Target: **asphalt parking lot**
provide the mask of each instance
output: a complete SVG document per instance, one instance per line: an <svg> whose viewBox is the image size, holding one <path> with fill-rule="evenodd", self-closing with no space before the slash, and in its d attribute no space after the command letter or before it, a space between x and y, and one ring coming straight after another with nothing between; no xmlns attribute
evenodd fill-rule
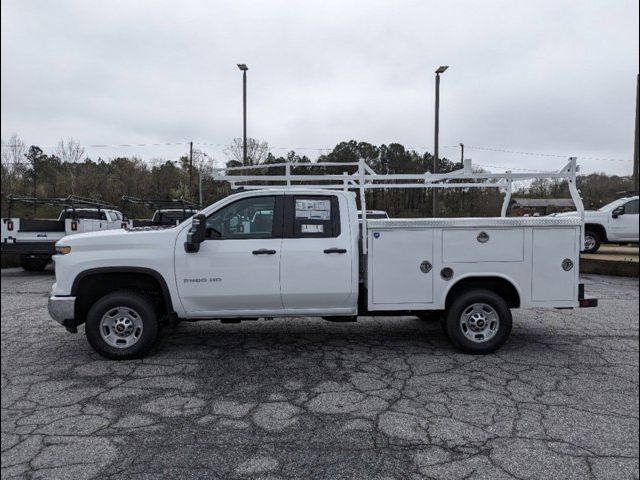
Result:
<svg viewBox="0 0 640 480"><path fill-rule="evenodd" d="M155 354L141 361L107 362L89 349L82 328L76 336L67 333L47 316L46 298L53 280L53 273L33 274L11 269L2 271L2 478L108 478L190 478L413 479L424 478L613 479L638 478L638 329L639 299L637 279L586 276L587 293L600 297L600 308L568 311L542 310L515 311L512 338L497 354L483 357L459 354L447 344L437 325L414 318L367 318L350 325L303 318L225 325L215 322L182 325L166 332Z"/></svg>

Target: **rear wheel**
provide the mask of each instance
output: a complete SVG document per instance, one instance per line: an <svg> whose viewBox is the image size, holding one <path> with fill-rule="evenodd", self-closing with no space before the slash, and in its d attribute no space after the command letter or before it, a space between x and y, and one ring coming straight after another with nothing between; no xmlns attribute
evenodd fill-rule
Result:
<svg viewBox="0 0 640 480"><path fill-rule="evenodd" d="M159 336L160 329L158 319L154 305L150 298L134 292L120 291L105 295L92 306L87 315L85 332L90 345L100 354L110 359L121 360L136 358L142 356L152 348Z"/></svg>
<svg viewBox="0 0 640 480"><path fill-rule="evenodd" d="M601 244L601 240L599 234L591 230L587 230L585 233L585 239L583 253L595 253L599 248Z"/></svg>
<svg viewBox="0 0 640 480"><path fill-rule="evenodd" d="M510 310L504 299L492 291L475 289L460 294L453 302L447 313L445 324L446 333L452 343L465 353L480 354L485 354L493 352L502 346L508 338L512 328L512 318Z"/></svg>
<svg viewBox="0 0 640 480"><path fill-rule="evenodd" d="M22 268L27 271L32 271L43 272L50 260L49 257L22 255L20 259L20 263Z"/></svg>

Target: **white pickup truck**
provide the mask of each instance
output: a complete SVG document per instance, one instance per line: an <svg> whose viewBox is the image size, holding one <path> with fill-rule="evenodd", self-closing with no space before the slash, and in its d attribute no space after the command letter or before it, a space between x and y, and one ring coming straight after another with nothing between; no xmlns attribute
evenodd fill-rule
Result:
<svg viewBox="0 0 640 480"><path fill-rule="evenodd" d="M586 298L577 276L583 221L578 217L359 220L355 193L345 190L330 190L326 183L322 188L279 186L236 193L210 206L176 227L160 230L136 231L118 230L67 236L56 243L56 280L49 299L49 314L73 333L84 322L89 344L108 359L127 359L145 354L157 340L162 323L214 319L231 322L268 317L320 316L334 321L353 321L359 316L382 315L386 316L421 315L432 310L443 314L443 328L454 346L468 353L489 353L500 347L508 338L512 324L511 308L541 307L564 308L595 306L598 300ZM469 167L455 174L421 175L419 185L446 185L448 179L478 178ZM380 185L380 176L371 181L360 169L360 204L365 203L364 191L367 185ZM575 178L575 159L572 163L554 178ZM493 181L485 186L505 186L496 174L484 174ZM574 187L571 195L582 206Z"/></svg>
<svg viewBox="0 0 640 480"><path fill-rule="evenodd" d="M123 207L123 212L127 213L126 207L130 205L142 207L149 209L154 212L150 219L132 219L126 218L127 228L143 228L150 227L155 228L170 227L178 224L194 215L201 207L195 203L184 199L143 199L136 197L124 195L121 200Z"/></svg>
<svg viewBox="0 0 640 480"><path fill-rule="evenodd" d="M7 218L2 219L0 238L0 247L2 255L20 255L20 265L27 271L42 271L50 261L52 256L55 252L55 243L62 238L71 234L105 230L126 228L122 213L110 205L100 201L71 196L64 198L37 198L17 196L8 196L10 207L12 203L17 202L29 205L44 205L62 207L57 219L39 219L12 217L10 212Z"/></svg>
<svg viewBox="0 0 640 480"><path fill-rule="evenodd" d="M584 253L595 253L602 244L638 243L640 235L639 216L639 196L626 196L616 200L602 207L596 211L585 211L585 241L583 249ZM555 215L559 217L577 216L576 212L568 212Z"/></svg>

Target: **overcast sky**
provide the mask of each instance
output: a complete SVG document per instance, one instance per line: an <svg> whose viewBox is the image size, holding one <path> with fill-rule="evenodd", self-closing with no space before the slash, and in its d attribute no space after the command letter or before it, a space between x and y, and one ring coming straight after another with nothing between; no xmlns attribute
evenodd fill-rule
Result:
<svg viewBox="0 0 640 480"><path fill-rule="evenodd" d="M355 139L376 144L398 142L417 149L433 151L434 69L439 65L451 65L441 81L441 155L459 158L458 142L469 146L465 154L479 164L546 169L558 167L562 158L472 149L478 147L516 151L604 158L613 160L580 159L584 170L628 174L632 165L636 80L638 69L638 0L598 1L338 1L64 1L2 0L1 130L3 140L17 132L27 144L39 144L48 152L61 138L73 137L85 145L180 142L227 144L242 133L242 85L237 63L248 64L248 135L268 141L276 155L292 148L313 158L342 140ZM187 149L182 145L151 147L86 147L93 158L122 154L175 159ZM223 160L222 147L201 146L208 153Z"/></svg>

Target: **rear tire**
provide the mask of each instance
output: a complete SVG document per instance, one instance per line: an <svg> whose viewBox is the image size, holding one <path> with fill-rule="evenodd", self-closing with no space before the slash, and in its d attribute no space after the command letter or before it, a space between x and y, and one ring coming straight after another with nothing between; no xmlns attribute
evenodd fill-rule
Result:
<svg viewBox="0 0 640 480"><path fill-rule="evenodd" d="M581 252L589 254L594 253L600 248L601 244L601 239L597 232L588 229L585 233L585 241L584 248Z"/></svg>
<svg viewBox="0 0 640 480"><path fill-rule="evenodd" d="M446 333L453 345L465 353L476 354L486 354L494 352L504 344L509 337L512 327L512 317L509 307L503 298L492 291L477 289L473 289L462 293L454 300L447 313L445 324Z"/></svg>
<svg viewBox="0 0 640 480"><path fill-rule="evenodd" d="M160 328L157 314L152 301L149 297L131 291L117 291L106 295L97 301L90 309L87 315L85 330L88 341L95 351L107 358L115 360L125 360L141 357L151 349L159 338Z"/></svg>
<svg viewBox="0 0 640 480"><path fill-rule="evenodd" d="M20 258L20 263L22 268L26 271L31 271L40 272L44 271L50 260L50 258L46 257L33 256L27 255L22 255Z"/></svg>

